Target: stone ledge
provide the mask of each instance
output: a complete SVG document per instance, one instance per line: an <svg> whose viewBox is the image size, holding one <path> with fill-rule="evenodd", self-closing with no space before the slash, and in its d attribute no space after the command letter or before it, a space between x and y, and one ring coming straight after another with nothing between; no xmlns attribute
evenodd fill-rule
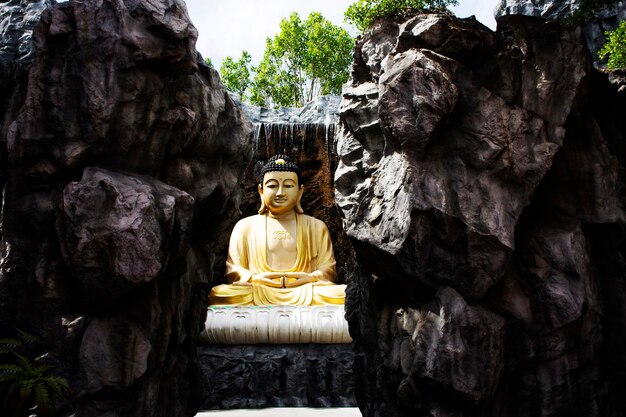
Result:
<svg viewBox="0 0 626 417"><path fill-rule="evenodd" d="M345 315L344 306L323 306L254 306L250 307L232 306L209 306L205 325L205 329L201 335L201 342L207 344L282 344L305 343L338 344L351 342Z"/></svg>
<svg viewBox="0 0 626 417"><path fill-rule="evenodd" d="M319 344L289 345L205 346L197 349L205 388L205 395L201 410L253 409L271 407L356 407L356 401L354 397L354 361L355 355L350 344L323 345Z"/></svg>
<svg viewBox="0 0 626 417"><path fill-rule="evenodd" d="M358 408L354 407L344 407L342 408L269 408L253 410L247 409L230 410L226 411L200 412L194 417L291 417L295 416L300 417L363 417Z"/></svg>

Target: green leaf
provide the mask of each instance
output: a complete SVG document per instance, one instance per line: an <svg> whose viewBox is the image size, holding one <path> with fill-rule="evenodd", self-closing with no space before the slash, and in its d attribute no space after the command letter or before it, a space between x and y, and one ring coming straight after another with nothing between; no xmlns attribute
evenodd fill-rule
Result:
<svg viewBox="0 0 626 417"><path fill-rule="evenodd" d="M11 364L0 364L0 383L8 382L17 380L22 373L23 369L22 367L17 365Z"/></svg>
<svg viewBox="0 0 626 417"><path fill-rule="evenodd" d="M255 75L251 87L250 99L253 104L266 107L278 107L283 106L300 107L317 96L324 94L340 94L342 85L348 80L351 53L354 41L345 29L334 25L319 13L313 12L303 21L297 13L292 13L289 17L281 21L279 34L272 38L267 38L264 55L258 66L253 69Z"/></svg>
<svg viewBox="0 0 626 417"><path fill-rule="evenodd" d="M35 402L38 408L42 411L43 415L48 415L50 408L54 401L49 394L47 386L42 384L37 384L34 389L35 395Z"/></svg>
<svg viewBox="0 0 626 417"><path fill-rule="evenodd" d="M458 0L358 0L349 6L344 15L346 22L351 23L362 31L366 30L377 18L388 16L410 10L430 10L443 9L448 6L458 4Z"/></svg>
<svg viewBox="0 0 626 417"><path fill-rule="evenodd" d="M41 338L37 335L25 331L17 328L17 332L20 337L21 340L28 344L35 344L40 342Z"/></svg>
<svg viewBox="0 0 626 417"><path fill-rule="evenodd" d="M598 53L598 55L602 60L608 57L607 64L608 69L615 69L626 68L626 21L622 21L618 27L615 30L606 32L607 40L606 44L602 47Z"/></svg>
<svg viewBox="0 0 626 417"><path fill-rule="evenodd" d="M33 390L34 380L30 379L26 379L22 381L21 381L19 390L20 398L22 402L26 402L26 401L31 394Z"/></svg>
<svg viewBox="0 0 626 417"><path fill-rule="evenodd" d="M41 338L37 335L16 329L17 337L14 339L0 339L0 344L6 348L4 358L7 363L0 363L0 392L4 393L4 405L14 411L14 415L19 416L24 415L25 410L32 410L36 408L38 414L42 416L48 415L53 412L55 398L64 396L69 390L68 382L62 377L52 374L53 368L49 365L30 358L37 351L37 357L42 357L42 353L46 352L41 345Z"/></svg>
<svg viewBox="0 0 626 417"><path fill-rule="evenodd" d="M251 80L251 56L248 52L244 50L239 59L235 60L232 57L228 56L223 59L219 72L223 83L227 90L237 95L240 100L247 100L247 92L250 86Z"/></svg>

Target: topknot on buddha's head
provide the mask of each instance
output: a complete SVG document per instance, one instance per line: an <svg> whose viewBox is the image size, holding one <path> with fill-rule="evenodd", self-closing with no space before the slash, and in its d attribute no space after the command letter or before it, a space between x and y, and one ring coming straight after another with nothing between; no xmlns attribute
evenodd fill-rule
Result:
<svg viewBox="0 0 626 417"><path fill-rule="evenodd" d="M298 184L301 185L302 183L301 179L301 175L299 167L293 162L289 156L282 154L277 154L269 159L267 163L263 167L261 171L259 179L259 182L262 186L264 175L268 172L293 172L297 174L298 180Z"/></svg>

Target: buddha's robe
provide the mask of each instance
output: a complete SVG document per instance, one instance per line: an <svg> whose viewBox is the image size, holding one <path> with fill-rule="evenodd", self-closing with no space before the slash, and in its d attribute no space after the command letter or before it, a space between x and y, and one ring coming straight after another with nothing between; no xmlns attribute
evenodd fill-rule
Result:
<svg viewBox="0 0 626 417"><path fill-rule="evenodd" d="M236 225L231 236L226 267L226 276L229 283L240 281L249 281L252 275L264 272L280 272L289 279L289 272L302 272L311 273L322 285L310 283L290 288L277 288L255 283L250 286L233 285L225 284L214 287L209 295L210 305L314 305L345 304L345 285L338 285L331 283L336 275L336 263L328 230L323 222L308 215L296 214L296 231L297 256L293 267L288 270L278 270L270 268L267 259L266 215L256 215L242 219ZM288 280L295 281L295 277Z"/></svg>

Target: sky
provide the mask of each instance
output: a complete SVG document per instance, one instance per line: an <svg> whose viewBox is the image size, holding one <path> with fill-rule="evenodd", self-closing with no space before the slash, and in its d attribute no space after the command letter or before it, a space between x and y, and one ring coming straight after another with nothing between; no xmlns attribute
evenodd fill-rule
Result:
<svg viewBox="0 0 626 417"><path fill-rule="evenodd" d="M223 58L229 55L237 59L243 50L247 50L252 56L253 63L258 63L262 57L267 37L272 37L278 32L280 21L295 11L304 19L313 11L319 12L334 24L346 27L353 36L358 32L344 22L343 12L356 0L185 0L192 21L199 33L196 49L205 57L209 57L218 69ZM467 17L473 15L486 26L495 29L495 22L492 12L499 0L459 0L459 5L450 9L459 17Z"/></svg>

